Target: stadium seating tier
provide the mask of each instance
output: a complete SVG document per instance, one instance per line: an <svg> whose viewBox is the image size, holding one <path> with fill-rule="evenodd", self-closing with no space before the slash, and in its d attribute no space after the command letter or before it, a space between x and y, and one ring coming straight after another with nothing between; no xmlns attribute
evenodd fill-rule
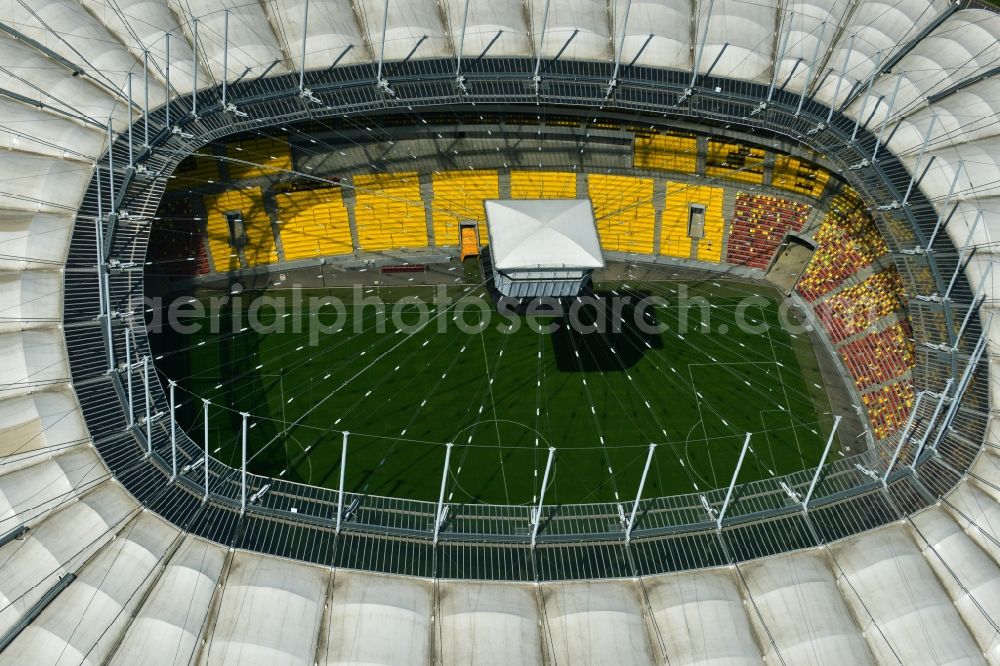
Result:
<svg viewBox="0 0 1000 666"><path fill-rule="evenodd" d="M593 205L602 247L606 251L652 254L653 250L655 215L653 204L653 179L627 176L589 174L588 179L588 191Z"/></svg>
<svg viewBox="0 0 1000 666"><path fill-rule="evenodd" d="M282 247L286 260L291 260L351 253L353 248L348 213L343 201L342 192L339 187L275 194Z"/></svg>
<svg viewBox="0 0 1000 666"><path fill-rule="evenodd" d="M486 236L484 200L499 198L499 177L497 171L451 171L434 173L432 177L433 194L432 209L432 219L435 245L441 247L451 247L459 245L460 237L460 223L464 221L475 221L478 227L479 237L485 241Z"/></svg>
<svg viewBox="0 0 1000 666"><path fill-rule="evenodd" d="M355 215L359 244L362 250L373 251L407 248L422 248L428 246L428 241L425 210L421 197L418 174L414 172L360 175L353 178L355 192Z"/></svg>
<svg viewBox="0 0 1000 666"><path fill-rule="evenodd" d="M735 212L732 222L727 247L727 263L745 265L753 268L766 269L786 234L801 231L811 210L810 206L798 202L763 194L754 194L739 192L736 197Z"/></svg>

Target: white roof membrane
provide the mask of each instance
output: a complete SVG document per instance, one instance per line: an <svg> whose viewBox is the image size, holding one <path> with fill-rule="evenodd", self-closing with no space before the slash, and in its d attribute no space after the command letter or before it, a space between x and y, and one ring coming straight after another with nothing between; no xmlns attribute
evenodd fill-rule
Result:
<svg viewBox="0 0 1000 666"><path fill-rule="evenodd" d="M876 64L886 62L911 41L929 24L946 10L949 4L947 0L869 0L857 5L842 28L838 42L830 55L828 63L829 75L822 78L823 83L816 91L817 100L827 104L841 105L858 85L866 83L876 69ZM837 79L842 79L838 90Z"/></svg>
<svg viewBox="0 0 1000 666"><path fill-rule="evenodd" d="M663 636L664 646L670 664L689 666L704 664L725 664L729 666L760 666L763 661L747 616L740 590L730 569L712 569L701 571L650 577L643 581L643 589L658 633ZM727 627L723 632L716 631L716 627Z"/></svg>
<svg viewBox="0 0 1000 666"><path fill-rule="evenodd" d="M84 448L66 452L54 457L46 459L33 466L0 475L0 533L5 533L23 523L31 521L103 480L108 474L93 448Z"/></svg>
<svg viewBox="0 0 1000 666"><path fill-rule="evenodd" d="M1000 16L990 11L976 10L965 10L954 13L903 57L894 74L881 75L873 85L867 104L863 95L848 107L846 113L855 118L860 115L863 124L874 130L878 130L888 115L890 119L924 104L929 95L946 90L955 84L983 73L1000 63Z"/></svg>
<svg viewBox="0 0 1000 666"><path fill-rule="evenodd" d="M877 662L955 664L983 664L982 653L956 612L951 600L905 528L896 524L831 546L840 575L841 592L857 618Z"/></svg>
<svg viewBox="0 0 1000 666"><path fill-rule="evenodd" d="M305 34L306 49L305 60L307 69L327 69L335 60L340 66L368 61L368 55L349 0L309 0L308 30ZM289 54L295 68L300 68L302 59L303 33L306 4L305 0L269 0L271 11L270 15L279 23L288 45Z"/></svg>
<svg viewBox="0 0 1000 666"><path fill-rule="evenodd" d="M558 55L561 59L591 59L606 60L611 58L610 30L607 3L603 0L528 0L527 5L530 15L534 53L541 53L543 58L553 58ZM548 6L548 15L544 12Z"/></svg>
<svg viewBox="0 0 1000 666"><path fill-rule="evenodd" d="M208 666L236 663L251 666L271 666L276 663L309 665L314 663L317 636L325 598L328 570L267 556L239 551L235 553L227 576L210 643L201 658Z"/></svg>
<svg viewBox="0 0 1000 666"><path fill-rule="evenodd" d="M776 41L775 52L778 61L773 76L777 87L792 91L799 92L809 83L811 88L819 77L821 67L835 39L838 27L850 8L849 0L803 0L787 4L779 26L779 37Z"/></svg>
<svg viewBox="0 0 1000 666"><path fill-rule="evenodd" d="M614 10L614 24L613 45L616 50L621 42L620 63L670 68L690 71L692 64L690 51L691 47L690 19L693 3L689 0L634 0L630 3L612 3Z"/></svg>
<svg viewBox="0 0 1000 666"><path fill-rule="evenodd" d="M193 84L193 52L176 17L164 1L157 0L80 0L81 4L89 10L132 54L140 63L145 50L150 56L150 77L165 83L166 77L166 55L167 41L164 35L170 32L170 82L175 94L189 93ZM204 81L206 72L199 66L199 77Z"/></svg>
<svg viewBox="0 0 1000 666"><path fill-rule="evenodd" d="M455 50L460 50L464 58L477 58L484 53L489 56L514 56L523 55L532 51L523 5L520 0L498 0L486 3L480 2L471 2L467 3L463 0L447 0L443 3Z"/></svg>
<svg viewBox="0 0 1000 666"><path fill-rule="evenodd" d="M862 635L837 587L836 581L825 557L820 552L812 551L774 557L743 565L741 570L756 612L749 614L758 629L760 643L766 646L765 658L768 663L782 660L786 663L828 665L842 663L859 664L875 664ZM797 622L782 621L790 617L798 618Z"/></svg>
<svg viewBox="0 0 1000 666"><path fill-rule="evenodd" d="M152 583L154 569L178 534L177 530L149 512L144 512L121 530L117 537L77 572L77 578L43 610L40 616L18 636L10 646L0 654L0 664L99 665L107 661L128 624L132 610L145 589Z"/></svg>
<svg viewBox="0 0 1000 666"><path fill-rule="evenodd" d="M485 204L493 266L500 270L559 269L587 269L603 267L604 262L590 201L582 199L548 199L544 200L487 200Z"/></svg>
<svg viewBox="0 0 1000 666"><path fill-rule="evenodd" d="M953 601L963 620L990 663L1000 662L1000 634L990 620L1000 614L1000 567L966 535L941 507L933 507L914 516L911 525L917 536L917 543L923 549L925 557Z"/></svg>
<svg viewBox="0 0 1000 666"><path fill-rule="evenodd" d="M580 664L653 664L654 660L637 591L627 582L592 582L554 583L542 586L546 631L550 659L555 663Z"/></svg>
<svg viewBox="0 0 1000 666"><path fill-rule="evenodd" d="M52 271L28 271L17 273L0 271L0 332L39 328L56 325L62 320L63 294L63 277L60 273Z"/></svg>
<svg viewBox="0 0 1000 666"><path fill-rule="evenodd" d="M80 497L78 501L70 502L36 524L30 523L32 528L22 541L13 541L0 548L0 564L5 572L0 581L0 632L5 632L63 575L77 570L92 555L113 538L115 531L135 507L134 501L112 481L106 481ZM0 523L0 532L6 532L17 523L10 521Z"/></svg>
<svg viewBox="0 0 1000 666"><path fill-rule="evenodd" d="M11 271L26 269L51 269L62 264L65 260L74 221L72 217L58 214L0 210L0 270Z"/></svg>
<svg viewBox="0 0 1000 666"><path fill-rule="evenodd" d="M200 82L201 86L211 85L222 80L224 70L228 69L228 78L232 80L245 76L252 77L261 75L270 68L271 75L287 72L286 60L270 22L260 3L237 3L230 0L186 0L182 3L169 0L170 5L176 15L184 17L184 28L189 40L193 40L193 19L198 19L198 46L200 54L199 63L210 71L215 80ZM228 63L225 62L226 46L226 15L228 11Z"/></svg>
<svg viewBox="0 0 1000 666"><path fill-rule="evenodd" d="M124 94L127 88L126 80L129 73L133 76L133 99L141 99L139 91L143 90L143 65L85 8L77 0L30 0L26 2L16 2L9 5L11 13L8 20L28 37L42 44L78 67L82 67L94 81ZM150 81L149 95L151 105L158 106L166 99L162 87L155 78Z"/></svg>
<svg viewBox="0 0 1000 666"><path fill-rule="evenodd" d="M698 70L702 74L710 72L713 76L726 77L764 82L770 80L771 62L776 32L777 0L762 0L758 2L748 2L737 0L732 2L717 2L712 5L712 14L708 15L709 3L700 3L696 32L698 43L704 44Z"/></svg>
<svg viewBox="0 0 1000 666"><path fill-rule="evenodd" d="M191 663L226 557L225 549L193 537L187 537L170 559L135 619L131 624L111 663L117 666L130 666L141 662L145 666L178 666ZM188 603L176 603L185 599Z"/></svg>
<svg viewBox="0 0 1000 666"><path fill-rule="evenodd" d="M363 25L367 30L368 41L372 48L374 58L388 61L410 59L423 59L451 55L445 28L436 4L396 0L358 0L355 6Z"/></svg>
<svg viewBox="0 0 1000 666"><path fill-rule="evenodd" d="M430 664L430 622L433 606L433 588L429 581L344 571L338 571L334 578L327 625L324 629L326 641L326 663L342 665L353 664Z"/></svg>
<svg viewBox="0 0 1000 666"><path fill-rule="evenodd" d="M34 464L38 462L37 452L47 448L54 452L87 442L87 430L75 398L70 391L54 389L14 398L0 400L0 458L5 472L11 471L22 464Z"/></svg>
<svg viewBox="0 0 1000 666"><path fill-rule="evenodd" d="M447 582L439 585L440 629L441 643L439 648L441 663L446 665L491 664L502 666L509 664L542 664L543 654L539 630L539 609L534 586L513 584L465 582Z"/></svg>

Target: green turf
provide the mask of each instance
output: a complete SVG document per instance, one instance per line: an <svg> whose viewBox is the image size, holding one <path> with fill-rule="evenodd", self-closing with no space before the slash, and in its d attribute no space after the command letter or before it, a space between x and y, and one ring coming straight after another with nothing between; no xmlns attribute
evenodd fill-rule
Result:
<svg viewBox="0 0 1000 666"><path fill-rule="evenodd" d="M669 329L660 335L646 334L629 325L618 334L538 333L524 325L515 335L497 332L498 315L481 334L467 334L450 325L440 334L437 319L420 332L399 335L389 320L384 333L375 332L375 306L363 311L364 330L325 335L312 347L306 332L292 333L293 321L306 322L310 313L301 310L276 319L269 309L262 320L285 323L285 333L258 334L232 327L232 313L224 308L219 333L163 334L153 339L159 369L182 386L181 421L200 442L202 397L253 414L249 438L252 471L305 483L337 487L342 429L351 431L346 485L352 491L436 501L447 442L454 442L448 491L451 501L529 503L539 490L549 445L558 450L546 501L555 503L624 500L634 496L650 442L659 444L645 494L680 494L725 486L729 481L746 431L755 433L740 482L787 473L815 465L830 426L829 408L813 352L805 335L791 336L779 323L777 294L762 287L712 281L686 284L689 294L710 301L711 332L700 331L701 307L688 309L689 329L679 336L677 304L652 310L650 315ZM223 461L239 466L239 414L214 407L210 425L212 448ZM674 301L679 283L664 282L595 285L601 295L660 295ZM764 334L741 331L733 323L739 301L757 293L766 304L747 307L748 317L769 324ZM392 302L406 296L430 297L432 288L368 289L364 293ZM349 289L303 292L304 298L326 294L348 297ZM480 289L453 286L448 293L455 296ZM476 309L466 312L466 322L477 321ZM450 322L453 311L438 316Z"/></svg>

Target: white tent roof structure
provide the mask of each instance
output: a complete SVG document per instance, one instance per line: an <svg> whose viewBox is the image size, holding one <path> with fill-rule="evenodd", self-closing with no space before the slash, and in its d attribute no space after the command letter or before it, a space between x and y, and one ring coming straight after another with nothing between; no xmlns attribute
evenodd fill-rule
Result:
<svg viewBox="0 0 1000 666"><path fill-rule="evenodd" d="M943 231L959 246L971 234L976 256L964 269L974 282L1000 250L1000 146L996 118L1000 97L994 80L1000 24L994 12L938 0L601 1L587 0L309 0L290 0L238 3L233 0L23 0L0 7L0 280L3 285L0 360L0 636L25 625L0 655L0 664L142 664L148 666L201 663L310 664L622 663L687 665L1000 664L1000 425L994 416L976 460L938 502L899 521L811 549L717 567L600 581L506 583L393 576L335 569L245 550L239 542L211 543L164 519L125 488L97 451L81 405L82 385L72 374L66 340L77 330L60 320L72 301L63 279L77 212L106 141L106 128L119 135L143 114L123 99L129 74L138 86L148 57L151 104L229 81L276 78L306 68L381 64L417 67L434 59L497 57L589 62L602 72L631 63L766 85L773 80L796 96L804 90L876 133L885 122L885 151L901 154L903 169L927 171L916 186L939 212L957 211ZM591 269L603 264L589 202L492 202L507 228L490 232L499 268L534 269L553 263ZM987 410L1000 408L1000 363L991 359ZM984 313L995 312L1000 295L1000 270L984 284ZM393 558L431 557L410 544ZM1000 324L994 323L988 352L1000 349ZM458 548L449 558L476 558ZM37 608L49 590L62 590ZM891 60L891 73L874 75Z"/></svg>
<svg viewBox="0 0 1000 666"><path fill-rule="evenodd" d="M559 269L590 269L604 267L604 262L591 203L588 199L547 199L543 200L487 200L485 206L493 264L500 271Z"/></svg>

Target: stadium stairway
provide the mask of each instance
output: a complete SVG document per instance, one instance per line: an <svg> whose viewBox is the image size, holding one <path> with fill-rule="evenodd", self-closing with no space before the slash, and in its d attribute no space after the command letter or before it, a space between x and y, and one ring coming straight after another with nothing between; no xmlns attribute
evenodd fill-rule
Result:
<svg viewBox="0 0 1000 666"><path fill-rule="evenodd" d="M461 236L462 241L460 257L460 261L464 262L468 257L478 257L480 253L478 238L475 226L463 226Z"/></svg>

